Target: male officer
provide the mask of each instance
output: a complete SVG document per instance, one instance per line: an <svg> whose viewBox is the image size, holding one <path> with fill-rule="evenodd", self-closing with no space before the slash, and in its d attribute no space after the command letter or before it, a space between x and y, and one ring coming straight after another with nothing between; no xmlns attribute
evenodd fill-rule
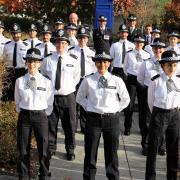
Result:
<svg viewBox="0 0 180 180"><path fill-rule="evenodd" d="M38 30L36 25L35 24L31 24L30 28L29 29L29 39L25 40L25 41L31 49L32 48L33 48L38 44L42 43L42 41L40 41L37 37L37 32Z"/></svg>
<svg viewBox="0 0 180 180"><path fill-rule="evenodd" d="M2 58L3 54L3 52L5 44L6 43L11 40L7 38L3 35L3 33L5 29L4 22L0 20L0 58Z"/></svg>
<svg viewBox="0 0 180 180"><path fill-rule="evenodd" d="M119 36L119 41L115 43L112 44L110 50L110 54L113 59L112 64L112 74L121 77L125 82L126 76L123 69L125 56L127 51L133 50L135 47L135 45L129 41L127 40L128 34L128 30L126 25L125 24L121 24L123 25L120 25L118 34Z"/></svg>
<svg viewBox="0 0 180 180"><path fill-rule="evenodd" d="M143 48L145 41L145 40L143 37L139 36L134 39L135 43L135 49L127 53L125 57L124 66L124 72L127 76L127 80L126 83L127 87L130 97L130 103L126 109L125 110L125 120L124 124L125 128L124 135L125 135L129 136L132 123L132 118L134 105L136 94L137 93L138 102L139 112L139 127L141 132L143 131L142 127L144 119L143 118L143 104L142 89L141 85L137 82L137 74L139 70L139 68L143 61L148 59L150 58L150 54L144 51Z"/></svg>
<svg viewBox="0 0 180 180"><path fill-rule="evenodd" d="M42 62L42 58L39 49L33 48L28 50L25 59L28 70L27 74L17 79L15 87L15 97L16 109L19 114L17 125L17 140L18 162L18 167L17 171L18 171L19 180L29 180L30 156L30 142L32 131L33 129L36 140L39 157L39 163L40 163L38 180L50 180L49 164L48 145L48 124L47 115L51 114L53 107L53 99L54 95L53 88L51 81L38 72Z"/></svg>
<svg viewBox="0 0 180 180"><path fill-rule="evenodd" d="M5 58L7 62L7 69L8 73L7 82L6 80L7 85L8 86L4 87L3 94L3 99L6 100L14 100L14 88L16 79L26 73L25 62L23 58L24 57L25 57L27 50L29 47L27 43L22 41L21 38L21 30L19 25L15 23L16 24L13 24L11 31L11 33L13 40L6 43L4 47L3 55Z"/></svg>
<svg viewBox="0 0 180 180"><path fill-rule="evenodd" d="M83 26L79 28L77 34L78 45L74 48L69 51L70 53L76 55L78 58L79 63L79 67L81 71L81 79L79 84L78 85L77 90L81 82L86 76L91 74L95 72L96 72L96 68L94 63L92 60L95 54L96 53L87 46L89 38L89 31ZM86 114L83 108L81 106L80 108L80 122L81 132L84 133L86 118ZM78 107L77 110L79 109ZM77 120L78 122L78 119Z"/></svg>
<svg viewBox="0 0 180 180"><path fill-rule="evenodd" d="M107 19L104 15L100 15L98 21L99 19L99 28L95 29L94 29L93 33L93 37L94 47L95 51L97 51L101 49L105 49L107 53L108 52L109 52L111 44L112 44L112 31L108 28L106 27L107 23Z"/></svg>
<svg viewBox="0 0 180 180"><path fill-rule="evenodd" d="M49 54L56 51L56 48L55 47L50 41L52 33L49 26L46 24L43 26L42 33L43 39L43 43L40 43L36 45L36 49L37 47L41 52L41 56L44 57L45 57Z"/></svg>
<svg viewBox="0 0 180 180"><path fill-rule="evenodd" d="M180 120L180 78L176 75L176 71L177 65L180 60L175 51L165 51L162 55L161 60L159 61L164 72L160 74L153 77L148 90L148 103L150 110L152 113L149 130L148 149L147 159L146 163L146 167L145 180L156 180L156 159L159 142L161 136L165 134L166 136L167 158L166 163L167 161L167 180L178 180L177 173L179 169L179 145L180 133L179 135L180 128L179 124Z"/></svg>
<svg viewBox="0 0 180 180"><path fill-rule="evenodd" d="M145 26L145 31L143 37L144 35L145 41L145 45L151 44L152 40L152 33L151 35L152 29L152 25L148 24Z"/></svg>
<svg viewBox="0 0 180 180"><path fill-rule="evenodd" d="M63 30L59 30L58 35L55 43L56 47L56 51L51 54L44 59L43 65L41 70L44 75L48 76L51 80L55 89L54 103L53 114L49 118L49 131L50 135L49 144L49 151L53 154L56 149L57 137L59 117L61 119L62 129L63 127L65 138L65 147L67 154L67 160L75 160L74 148L75 150L75 133L76 111L76 105L75 96L76 86L79 82L80 78L80 72L79 63L77 59L74 55L70 55L67 51L67 46L68 48L69 41L67 36Z"/></svg>
<svg viewBox="0 0 180 180"><path fill-rule="evenodd" d="M127 19L128 21L128 28L129 32L128 37L127 39L132 42L134 42L134 38L139 35L140 37L141 33L141 30L136 27L137 23L137 17L135 15L131 14L130 13Z"/></svg>
<svg viewBox="0 0 180 180"><path fill-rule="evenodd" d="M87 114L87 121L85 127L85 152L84 165L83 180L95 180L96 170L97 170L96 165L98 148L100 140L101 134L103 135L104 145L105 166L106 170L106 175L109 180L119 180L118 159L117 151L119 146L120 125L119 114L128 104L130 100L126 87L122 79L113 75L107 71L112 61L112 57L103 50L99 52L98 51L93 59L97 68L97 73L87 76L82 82L80 86L77 94L76 101L83 107Z"/></svg>

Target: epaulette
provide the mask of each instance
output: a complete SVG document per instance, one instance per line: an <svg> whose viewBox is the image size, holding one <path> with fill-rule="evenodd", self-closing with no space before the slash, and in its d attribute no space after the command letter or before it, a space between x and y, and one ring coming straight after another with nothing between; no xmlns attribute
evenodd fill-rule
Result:
<svg viewBox="0 0 180 180"><path fill-rule="evenodd" d="M73 54L68 54L75 59L79 58L77 56Z"/></svg>
<svg viewBox="0 0 180 180"><path fill-rule="evenodd" d="M89 49L95 52L95 49L93 47L89 47Z"/></svg>
<svg viewBox="0 0 180 180"><path fill-rule="evenodd" d="M26 39L22 40L24 41L28 40Z"/></svg>
<svg viewBox="0 0 180 180"><path fill-rule="evenodd" d="M127 53L128 53L134 50L132 49L126 52Z"/></svg>
<svg viewBox="0 0 180 180"><path fill-rule="evenodd" d="M36 47L38 46L43 43L39 43L34 46Z"/></svg>
<svg viewBox="0 0 180 180"><path fill-rule="evenodd" d="M69 48L68 51L69 51L75 48L74 46L73 46Z"/></svg>
<svg viewBox="0 0 180 180"><path fill-rule="evenodd" d="M149 54L150 54L147 50L143 49L143 50Z"/></svg>
<svg viewBox="0 0 180 180"><path fill-rule="evenodd" d="M143 59L144 61L151 60L151 58L147 58L149 59Z"/></svg>
<svg viewBox="0 0 180 180"><path fill-rule="evenodd" d="M47 54L44 58L48 57L52 55L52 53L48 53L50 54Z"/></svg>
<svg viewBox="0 0 180 180"><path fill-rule="evenodd" d="M50 80L51 80L49 76L47 75L42 74L44 77Z"/></svg>
<svg viewBox="0 0 180 180"><path fill-rule="evenodd" d="M12 41L9 41L4 44L8 44Z"/></svg>
<svg viewBox="0 0 180 180"><path fill-rule="evenodd" d="M150 79L153 81L161 76L159 75L161 74L158 74L154 76Z"/></svg>
<svg viewBox="0 0 180 180"><path fill-rule="evenodd" d="M175 76L179 78L180 78L180 74L179 74L177 75Z"/></svg>
<svg viewBox="0 0 180 180"><path fill-rule="evenodd" d="M94 74L95 73L91 73L91 74L84 76L87 77L88 77Z"/></svg>
<svg viewBox="0 0 180 180"><path fill-rule="evenodd" d="M23 41L23 44L27 46L28 46L28 43L27 43Z"/></svg>

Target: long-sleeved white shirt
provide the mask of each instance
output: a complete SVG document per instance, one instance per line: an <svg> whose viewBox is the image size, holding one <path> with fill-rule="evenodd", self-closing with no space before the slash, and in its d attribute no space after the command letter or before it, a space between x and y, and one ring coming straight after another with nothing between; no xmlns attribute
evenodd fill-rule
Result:
<svg viewBox="0 0 180 180"><path fill-rule="evenodd" d="M3 52L5 44L9 41L11 40L2 35L0 35L0 59L3 55Z"/></svg>
<svg viewBox="0 0 180 180"><path fill-rule="evenodd" d="M98 82L101 75L97 72L95 74L87 76L82 82L79 88L76 98L76 102L82 106L85 110L89 112L93 112L101 114L108 113L114 113L122 111L123 109L127 107L130 101L129 95L125 85L122 79L113 75L112 75L108 72L105 73L104 76L107 79L108 85L106 88L99 88L98 86Z"/></svg>
<svg viewBox="0 0 180 180"><path fill-rule="evenodd" d="M20 112L20 109L33 110L45 110L47 115L50 115L52 112L53 108L54 92L53 87L51 81L38 72L35 76L33 76L28 73L24 76L21 77L17 79L15 86L15 98L16 108L17 112ZM37 85L35 91L34 91L27 87L27 83L31 77L34 77Z"/></svg>

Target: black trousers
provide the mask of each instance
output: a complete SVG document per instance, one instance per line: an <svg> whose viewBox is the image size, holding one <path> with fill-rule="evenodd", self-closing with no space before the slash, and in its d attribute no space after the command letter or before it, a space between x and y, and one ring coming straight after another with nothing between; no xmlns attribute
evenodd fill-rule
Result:
<svg viewBox="0 0 180 180"><path fill-rule="evenodd" d="M37 111L21 110L18 120L17 125L17 144L18 160L17 169L19 177L19 180L28 180L29 178L30 162L30 148L31 136L32 130L34 130L34 134L37 142L37 147L39 155L39 162L40 166L39 171L39 180L50 180L49 165L48 142L48 122L47 117L45 113L45 111Z"/></svg>
<svg viewBox="0 0 180 180"><path fill-rule="evenodd" d="M179 170L179 158L178 154L180 143L180 110L174 109L176 110L167 110L155 107L154 106L151 118L149 130L148 151L147 159L146 164L146 168L145 179L148 180L155 180L156 178L156 156L158 149L159 142L163 134L167 135L166 136L167 159L167 180L177 180L176 171Z"/></svg>
<svg viewBox="0 0 180 180"><path fill-rule="evenodd" d="M123 79L124 82L126 82L127 78L126 74L124 72L123 68L121 68L113 67L112 74L117 76Z"/></svg>
<svg viewBox="0 0 180 180"><path fill-rule="evenodd" d="M65 137L65 148L67 153L74 153L75 145L75 133L76 113L76 106L75 95L76 94L72 93L66 96L59 95L55 95L54 99L53 114L52 114L48 117L49 121L49 145L50 151L55 151L56 149L57 139L58 127L59 117L61 120L61 122Z"/></svg>
<svg viewBox="0 0 180 180"><path fill-rule="evenodd" d="M119 117L119 113L113 114L100 115L100 114L88 112L87 115L87 120L85 128L85 151L84 168L83 179L86 180L95 180L96 170L97 155L101 134L103 135L104 143L104 151L105 161L106 175L109 180L119 180L118 159L117 151L119 146L120 124Z"/></svg>
<svg viewBox="0 0 180 180"><path fill-rule="evenodd" d="M7 74L3 81L2 99L2 101L14 101L14 92L16 79L26 74L27 72L28 71L24 68L21 68L15 69L11 67L10 68L6 68Z"/></svg>
<svg viewBox="0 0 180 180"><path fill-rule="evenodd" d="M146 117L146 114L144 110L145 106L144 105L144 101L146 98L144 92L144 88L139 84L137 80L137 76L131 75L129 74L127 77L127 81L126 83L127 89L129 93L130 98L130 102L127 108L125 108L124 112L125 116L125 120L124 123L125 129L130 131L132 124L132 118L134 106L136 95L137 94L138 103L139 115L139 124L140 132L142 133L146 131L145 128L145 122L147 122L143 119Z"/></svg>

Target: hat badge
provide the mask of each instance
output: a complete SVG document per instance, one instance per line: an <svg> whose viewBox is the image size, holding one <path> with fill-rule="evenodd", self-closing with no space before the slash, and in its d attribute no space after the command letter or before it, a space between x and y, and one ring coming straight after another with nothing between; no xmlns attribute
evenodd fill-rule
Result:
<svg viewBox="0 0 180 180"><path fill-rule="evenodd" d="M35 52L32 52L32 56L36 55L35 54Z"/></svg>
<svg viewBox="0 0 180 180"><path fill-rule="evenodd" d="M58 34L60 37L63 36L64 32L65 31L61 30L58 32Z"/></svg>
<svg viewBox="0 0 180 180"><path fill-rule="evenodd" d="M13 27L13 28L15 31L18 30L18 27L15 23Z"/></svg>
<svg viewBox="0 0 180 180"><path fill-rule="evenodd" d="M48 26L46 25L44 25L44 31L47 31L48 30Z"/></svg>
<svg viewBox="0 0 180 180"><path fill-rule="evenodd" d="M85 32L85 28L82 28L81 31L82 34L86 33Z"/></svg>
<svg viewBox="0 0 180 180"><path fill-rule="evenodd" d="M106 55L106 54L103 50L102 55Z"/></svg>
<svg viewBox="0 0 180 180"><path fill-rule="evenodd" d="M34 29L35 27L35 25L33 24L31 24L31 29Z"/></svg>
<svg viewBox="0 0 180 180"><path fill-rule="evenodd" d="M123 23L122 28L123 30L127 28L126 27Z"/></svg>

